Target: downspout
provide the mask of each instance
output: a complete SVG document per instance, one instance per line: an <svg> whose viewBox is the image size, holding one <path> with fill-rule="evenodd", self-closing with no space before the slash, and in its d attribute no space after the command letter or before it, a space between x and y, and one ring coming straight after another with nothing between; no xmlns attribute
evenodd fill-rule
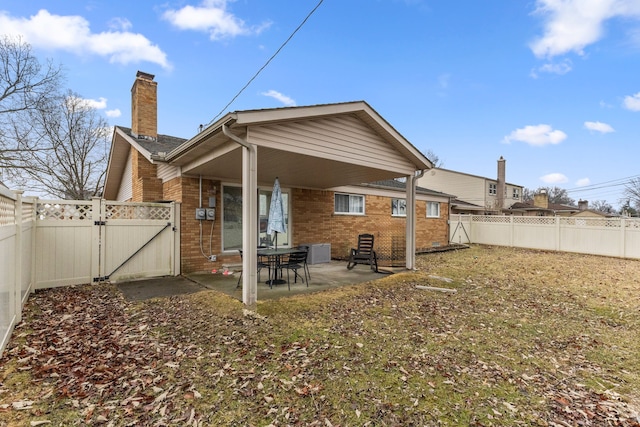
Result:
<svg viewBox="0 0 640 427"><path fill-rule="evenodd" d="M408 183L411 187L406 189L408 190L407 201L411 203L411 214L407 217L406 232L406 239L408 243L407 251L406 268L410 270L415 270L416 235L416 186L417 180L424 175L424 170L420 170L408 177Z"/></svg>
<svg viewBox="0 0 640 427"><path fill-rule="evenodd" d="M243 202L242 206L243 230L243 236L242 240L243 244L242 267L244 273L242 276L242 287L243 303L251 310L255 310L257 301L257 224L258 220L256 207L257 203L257 150L255 146L247 141L237 136L230 131L225 123L221 127L223 134L246 149L242 154L242 194Z"/></svg>

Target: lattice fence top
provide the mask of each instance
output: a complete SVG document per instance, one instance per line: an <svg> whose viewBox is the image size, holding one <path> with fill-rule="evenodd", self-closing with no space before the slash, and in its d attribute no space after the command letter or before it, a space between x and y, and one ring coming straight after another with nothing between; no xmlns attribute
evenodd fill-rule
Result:
<svg viewBox="0 0 640 427"><path fill-rule="evenodd" d="M620 228L622 224L620 218L601 218L579 217L574 217L566 218L562 217L564 218L560 218L561 224L565 225L569 225L587 227Z"/></svg>
<svg viewBox="0 0 640 427"><path fill-rule="evenodd" d="M0 195L0 225L6 225L15 224L15 201L9 198Z"/></svg>
<svg viewBox="0 0 640 427"><path fill-rule="evenodd" d="M22 206L22 222L28 222L33 220L34 216L34 204L32 203L23 203Z"/></svg>
<svg viewBox="0 0 640 427"><path fill-rule="evenodd" d="M91 202L81 203L76 202L68 203L62 201L58 202L45 202L37 204L36 213L38 220L85 220L92 219L92 206Z"/></svg>
<svg viewBox="0 0 640 427"><path fill-rule="evenodd" d="M145 204L135 205L129 204L125 205L119 204L106 204L105 209L105 215L107 220L124 219L162 220L170 222L173 209L171 205L151 205Z"/></svg>
<svg viewBox="0 0 640 427"><path fill-rule="evenodd" d="M544 217L524 216L519 217L513 217L514 223L520 224L537 225L554 225L556 220L555 217Z"/></svg>

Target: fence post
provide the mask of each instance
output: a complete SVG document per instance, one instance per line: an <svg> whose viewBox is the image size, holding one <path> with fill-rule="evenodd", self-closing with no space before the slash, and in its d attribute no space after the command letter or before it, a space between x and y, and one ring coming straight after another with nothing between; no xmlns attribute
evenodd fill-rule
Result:
<svg viewBox="0 0 640 427"><path fill-rule="evenodd" d="M22 297L21 293L22 285L22 265L23 261L22 228L22 197L23 191L15 191L16 196L14 213L15 217L15 225L16 229L15 238L15 263L14 286L14 304L15 308L16 324L22 320Z"/></svg>
<svg viewBox="0 0 640 427"><path fill-rule="evenodd" d="M173 207L172 214L173 216L172 221L174 225L173 240L173 245L174 249L173 254L174 260L172 270L172 275L177 276L181 274L181 202L173 202Z"/></svg>
<svg viewBox="0 0 640 427"><path fill-rule="evenodd" d="M514 230L515 228L514 217L512 214L510 217L510 238L509 243L510 241L510 247L513 247L514 245Z"/></svg>
<svg viewBox="0 0 640 427"><path fill-rule="evenodd" d="M555 249L556 251L560 251L561 244L560 239L561 234L560 221L560 217L556 216L555 219L556 236L555 239Z"/></svg>
<svg viewBox="0 0 640 427"><path fill-rule="evenodd" d="M620 254L622 258L626 258L626 218L621 216L620 221L620 227L621 231L620 242Z"/></svg>
<svg viewBox="0 0 640 427"><path fill-rule="evenodd" d="M102 212L103 204L99 197L93 197L91 201L92 212L91 219L94 225L92 228L91 237L91 278L97 278L101 276L100 271L101 266L104 268L103 264L100 259L101 255L101 228L100 224L102 219Z"/></svg>
<svg viewBox="0 0 640 427"><path fill-rule="evenodd" d="M36 247L37 239L36 235L38 227L38 211L37 209L39 201L38 197L32 197L32 209L31 216L33 223L32 228L31 249L31 276L30 293L35 293L36 285L37 281L36 274Z"/></svg>

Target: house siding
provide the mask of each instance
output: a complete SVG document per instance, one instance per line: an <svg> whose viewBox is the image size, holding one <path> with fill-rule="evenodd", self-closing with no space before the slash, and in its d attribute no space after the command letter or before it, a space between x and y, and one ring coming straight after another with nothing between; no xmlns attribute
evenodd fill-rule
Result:
<svg viewBox="0 0 640 427"><path fill-rule="evenodd" d="M116 199L118 201L131 201L133 196L132 171L132 155L133 149L130 149L127 158L124 168L118 192Z"/></svg>
<svg viewBox="0 0 640 427"><path fill-rule="evenodd" d="M342 116L338 117L275 124L271 125L254 126L249 129L248 140L260 146L269 147L302 154L366 166L384 169L390 169L410 173L415 169L400 153L396 151L382 138L355 116Z"/></svg>

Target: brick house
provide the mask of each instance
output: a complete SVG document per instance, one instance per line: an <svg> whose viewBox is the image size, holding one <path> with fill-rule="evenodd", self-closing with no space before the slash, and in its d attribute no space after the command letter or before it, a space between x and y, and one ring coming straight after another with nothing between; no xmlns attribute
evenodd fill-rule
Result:
<svg viewBox="0 0 640 427"><path fill-rule="evenodd" d="M273 182L278 176L284 198L288 231L278 235L278 246L294 246L304 243L327 243L331 245L331 258L345 260L359 233L373 233L376 237L376 249L384 260L401 253L407 268L413 268L416 250L448 244L448 226L450 195L417 187L416 182L422 171L432 168L429 160L363 101L312 106L240 111L227 114L188 140L157 134L157 85L153 76L139 71L132 88L132 128L117 126L114 131L104 191L104 199L123 201L175 201L180 203L181 271L188 272L210 269L225 263L239 261L238 249L256 246L268 238L265 227ZM242 269L251 272L255 254L245 250ZM255 274L243 274L244 284L255 282ZM244 295L245 304L253 297Z"/></svg>

